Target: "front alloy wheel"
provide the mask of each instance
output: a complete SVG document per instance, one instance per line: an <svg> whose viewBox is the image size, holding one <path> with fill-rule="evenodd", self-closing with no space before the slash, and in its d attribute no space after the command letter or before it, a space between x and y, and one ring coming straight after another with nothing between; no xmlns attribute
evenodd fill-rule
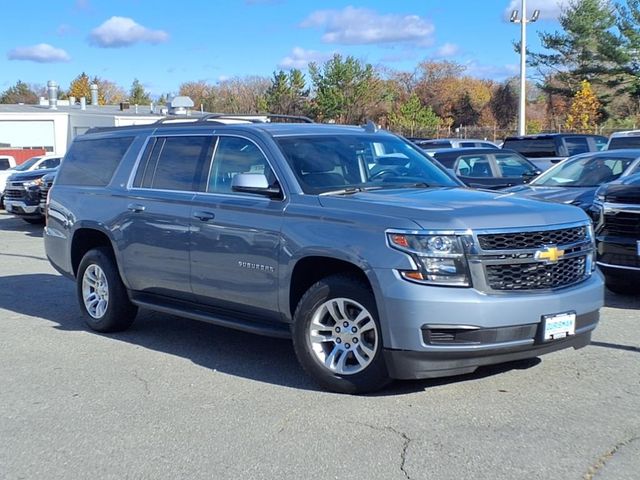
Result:
<svg viewBox="0 0 640 480"><path fill-rule="evenodd" d="M312 317L309 327L309 338L315 358L328 369L340 375L346 375L355 374L362 371L370 365L373 360L378 346L379 336L377 327L370 312L358 302L345 298L336 298L327 301L318 307Z"/></svg>
<svg viewBox="0 0 640 480"><path fill-rule="evenodd" d="M383 354L381 331L375 298L369 285L358 276L346 274L336 274L325 278L312 285L299 301L295 311L292 327L292 334L295 352L301 365L308 374L323 387L333 391L345 393L363 393L378 390L388 384L390 380Z"/></svg>

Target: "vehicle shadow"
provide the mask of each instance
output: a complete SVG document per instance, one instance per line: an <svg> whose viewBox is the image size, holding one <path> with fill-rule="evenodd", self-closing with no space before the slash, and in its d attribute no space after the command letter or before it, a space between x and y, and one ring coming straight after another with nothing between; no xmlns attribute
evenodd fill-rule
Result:
<svg viewBox="0 0 640 480"><path fill-rule="evenodd" d="M630 294L626 295L614 293L607 289L605 291L605 307L629 310L640 310L640 294Z"/></svg>
<svg viewBox="0 0 640 480"><path fill-rule="evenodd" d="M20 232L24 232L27 236L39 238L43 238L43 232L44 224L30 224L20 218L12 216L4 212L0 213L0 231Z"/></svg>
<svg viewBox="0 0 640 480"><path fill-rule="evenodd" d="M67 331L86 331L115 340L132 344L187 359L206 368L232 375L292 388L316 391L321 390L305 373L298 363L290 340L269 338L165 314L144 310L140 311L132 327L124 332L112 334L102 334L89 330L84 323L76 300L74 284L62 276L42 273L0 277L0 308L31 317L56 323L54 328ZM385 390L371 395L380 396L405 394L421 392L433 387L466 381L473 381L514 369L530 368L540 363L539 358L495 366L479 368L475 373L443 379L395 382ZM37 300L28 301L12 292L30 291L35 284L39 286Z"/></svg>

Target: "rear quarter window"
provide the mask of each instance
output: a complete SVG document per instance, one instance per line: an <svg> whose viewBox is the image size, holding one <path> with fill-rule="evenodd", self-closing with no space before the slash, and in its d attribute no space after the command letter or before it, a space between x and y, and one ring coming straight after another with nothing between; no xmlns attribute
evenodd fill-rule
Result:
<svg viewBox="0 0 640 480"><path fill-rule="evenodd" d="M124 155L133 141L134 136L113 138L84 140L74 142L64 158L57 180L57 185L102 186L106 186L110 181Z"/></svg>
<svg viewBox="0 0 640 480"><path fill-rule="evenodd" d="M538 139L507 139L504 143L503 148L517 151L526 157L532 158L553 157L557 156L555 143L553 138L540 138Z"/></svg>
<svg viewBox="0 0 640 480"><path fill-rule="evenodd" d="M609 150L617 149L621 149L640 148L640 136L630 136L626 137L612 137L607 148Z"/></svg>
<svg viewBox="0 0 640 480"><path fill-rule="evenodd" d="M0 170L6 170L10 168L11 166L9 160L7 159L0 158Z"/></svg>

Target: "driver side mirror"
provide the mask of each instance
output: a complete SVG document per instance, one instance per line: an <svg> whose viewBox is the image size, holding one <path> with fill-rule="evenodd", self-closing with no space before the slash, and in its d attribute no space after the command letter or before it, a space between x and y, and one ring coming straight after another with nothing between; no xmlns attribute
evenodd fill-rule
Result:
<svg viewBox="0 0 640 480"><path fill-rule="evenodd" d="M278 199L282 198L282 192L279 186L270 186L266 175L259 173L241 173L235 175L232 180L231 187L232 191L236 192L256 194L268 197L274 199Z"/></svg>

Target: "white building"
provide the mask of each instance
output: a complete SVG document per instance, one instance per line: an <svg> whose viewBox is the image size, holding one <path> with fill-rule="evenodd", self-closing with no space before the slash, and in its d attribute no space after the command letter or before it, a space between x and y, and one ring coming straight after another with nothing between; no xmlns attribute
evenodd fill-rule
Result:
<svg viewBox="0 0 640 480"><path fill-rule="evenodd" d="M153 113L150 106L131 106L127 109L116 105L103 106L99 105L69 105L69 101L57 101L57 105L50 105L48 101L41 101L40 105L30 105L22 104L16 105L0 104L0 145L4 148L19 149L42 148L49 152L62 155L76 136L84 133L89 129L95 127L102 127L121 126L153 123L164 116L157 113Z"/></svg>

